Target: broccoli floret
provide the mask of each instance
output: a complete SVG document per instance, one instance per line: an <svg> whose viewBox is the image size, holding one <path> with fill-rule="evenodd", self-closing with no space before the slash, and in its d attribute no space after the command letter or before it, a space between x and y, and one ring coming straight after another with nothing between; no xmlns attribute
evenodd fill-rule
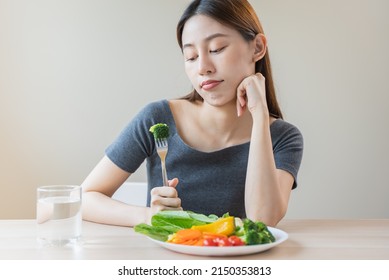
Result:
<svg viewBox="0 0 389 280"><path fill-rule="evenodd" d="M158 123L150 127L149 131L152 133L153 133L155 139L159 139L168 138L169 136L169 128L166 124L162 123Z"/></svg>
<svg viewBox="0 0 389 280"><path fill-rule="evenodd" d="M244 219L243 221L243 225L237 228L234 234L235 235L239 237L248 245L262 244L274 242L275 240L274 236L272 234L268 229L266 225L262 222L254 222L249 219Z"/></svg>

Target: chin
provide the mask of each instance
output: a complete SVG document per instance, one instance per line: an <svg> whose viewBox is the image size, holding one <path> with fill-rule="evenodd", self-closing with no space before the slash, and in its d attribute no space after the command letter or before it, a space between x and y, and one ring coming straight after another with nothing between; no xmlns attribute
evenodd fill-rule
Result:
<svg viewBox="0 0 389 280"><path fill-rule="evenodd" d="M209 104L216 107L222 107L224 106L233 104L235 107L236 101L236 97L232 98L228 98L228 99L224 96L219 96L221 95L215 96L217 95L211 96L213 95L208 95L205 99L203 96L204 101Z"/></svg>

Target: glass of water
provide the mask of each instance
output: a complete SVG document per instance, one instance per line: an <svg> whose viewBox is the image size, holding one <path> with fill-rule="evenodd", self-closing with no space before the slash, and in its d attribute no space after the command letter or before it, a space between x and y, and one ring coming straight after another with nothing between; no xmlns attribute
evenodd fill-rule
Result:
<svg viewBox="0 0 389 280"><path fill-rule="evenodd" d="M81 208L81 187L72 185L53 185L51 186L46 186L38 187L37 192L37 214L36 218L37 224L37 234L39 243L43 245L63 246L77 243L81 236L82 221Z"/></svg>

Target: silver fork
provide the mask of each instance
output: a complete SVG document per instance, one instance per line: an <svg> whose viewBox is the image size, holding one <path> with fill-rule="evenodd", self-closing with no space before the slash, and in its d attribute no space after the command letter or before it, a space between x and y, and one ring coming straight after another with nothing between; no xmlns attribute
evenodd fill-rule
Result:
<svg viewBox="0 0 389 280"><path fill-rule="evenodd" d="M162 138L160 139L155 139L156 146L157 148L157 152L161 160L162 173L163 185L164 186L169 186L168 184L168 180L167 175L165 161L168 149L168 145L167 138Z"/></svg>

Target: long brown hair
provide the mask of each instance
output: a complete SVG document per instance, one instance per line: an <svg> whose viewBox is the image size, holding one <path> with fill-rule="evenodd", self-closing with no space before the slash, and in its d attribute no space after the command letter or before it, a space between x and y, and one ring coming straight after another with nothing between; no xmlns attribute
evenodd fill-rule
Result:
<svg viewBox="0 0 389 280"><path fill-rule="evenodd" d="M182 51L182 35L184 27L188 19L195 15L206 15L220 22L237 30L247 42L254 40L255 36L260 33L263 34L263 29L257 16L253 8L247 0L194 0L187 7L177 25L177 41ZM260 73L265 77L266 97L269 114L277 118L283 118L276 96L272 74L270 60L268 51L267 50L265 56L255 64L255 69L256 73ZM203 101L202 97L194 89L191 93L181 98L194 102L199 100Z"/></svg>

